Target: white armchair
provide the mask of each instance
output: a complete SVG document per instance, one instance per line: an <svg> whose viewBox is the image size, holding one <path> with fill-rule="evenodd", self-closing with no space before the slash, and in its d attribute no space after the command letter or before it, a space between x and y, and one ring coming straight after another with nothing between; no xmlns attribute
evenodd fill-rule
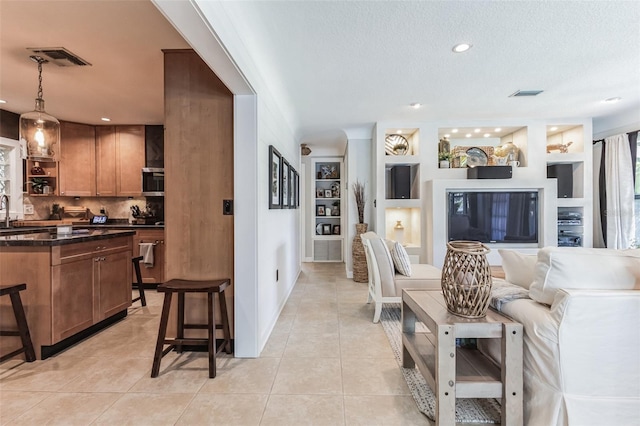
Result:
<svg viewBox="0 0 640 426"><path fill-rule="evenodd" d="M406 276L396 272L386 241L373 232L368 232L361 235L366 257L369 277L368 303L375 302L374 323L379 321L383 303L401 303L402 289L427 289L432 290L441 288L441 270L431 265L425 264L411 264L412 276Z"/></svg>

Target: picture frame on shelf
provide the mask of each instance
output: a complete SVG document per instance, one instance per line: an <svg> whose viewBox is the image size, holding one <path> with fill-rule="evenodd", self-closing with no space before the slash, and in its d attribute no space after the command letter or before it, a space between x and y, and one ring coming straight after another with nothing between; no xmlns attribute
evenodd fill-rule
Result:
<svg viewBox="0 0 640 426"><path fill-rule="evenodd" d="M331 189L328 189L324 190L324 198L332 198L332 191Z"/></svg>
<svg viewBox="0 0 640 426"><path fill-rule="evenodd" d="M324 190L321 188L316 188L316 198L324 198Z"/></svg>
<svg viewBox="0 0 640 426"><path fill-rule="evenodd" d="M281 208L285 209L289 208L290 202L290 185L289 181L290 177L290 168L289 164L287 160L283 158L282 161L281 183L282 199L282 206Z"/></svg>
<svg viewBox="0 0 640 426"><path fill-rule="evenodd" d="M326 214L326 210L324 205L317 205L316 208L316 216L325 216Z"/></svg>
<svg viewBox="0 0 640 426"><path fill-rule="evenodd" d="M333 225L332 234L335 235L340 235L340 225Z"/></svg>
<svg viewBox="0 0 640 426"><path fill-rule="evenodd" d="M323 231L323 235L331 235L332 229L331 230L332 225L330 224L323 224L323 228L322 226Z"/></svg>
<svg viewBox="0 0 640 426"><path fill-rule="evenodd" d="M282 156L276 148L272 144L269 147L269 209L282 209L282 189L281 182Z"/></svg>

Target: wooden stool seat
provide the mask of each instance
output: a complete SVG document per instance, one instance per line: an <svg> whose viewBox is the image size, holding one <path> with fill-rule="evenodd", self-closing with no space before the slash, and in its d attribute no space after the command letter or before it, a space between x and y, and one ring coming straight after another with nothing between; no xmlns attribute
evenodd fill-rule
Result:
<svg viewBox="0 0 640 426"><path fill-rule="evenodd" d="M194 346L207 345L209 357L209 377L213 379L216 375L215 355L223 349L227 353L231 353L231 342L229 322L224 292L230 285L230 279L204 280L190 280L174 279L158 286L157 291L165 294L159 328L158 338L152 368L151 377L158 377L161 359L174 348L180 353L183 346ZM207 304L208 311L207 324L188 324L184 322L184 301L186 293L208 293ZM171 301L173 293L178 293L177 336L173 339L167 339L166 335ZM208 329L208 338L184 338L184 329ZM215 324L215 293L218 293L222 324ZM220 347L216 348L215 329L223 329L224 339ZM165 344L170 346L164 348Z"/></svg>
<svg viewBox="0 0 640 426"><path fill-rule="evenodd" d="M141 302L141 306L146 306L146 299L144 291L142 276L141 277L140 263L143 259L143 256L138 256L133 258L132 257L132 261L136 277L136 281L135 286L139 292L139 296L132 299L132 303L139 301Z"/></svg>
<svg viewBox="0 0 640 426"><path fill-rule="evenodd" d="M19 349L0 357L0 363L16 355L24 352L26 361L31 362L35 361L36 357L29 330L24 310L19 292L26 289L26 283L10 285L0 286L0 296L10 295L12 306L18 329L17 331L4 329L0 330L0 336L20 336L22 343L22 348Z"/></svg>

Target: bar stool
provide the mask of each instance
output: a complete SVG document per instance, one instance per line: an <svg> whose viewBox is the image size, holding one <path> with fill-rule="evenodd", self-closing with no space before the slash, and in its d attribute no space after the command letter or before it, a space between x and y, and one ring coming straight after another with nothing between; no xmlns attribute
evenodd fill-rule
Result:
<svg viewBox="0 0 640 426"><path fill-rule="evenodd" d="M31 362L35 361L36 357L29 330L23 306L19 292L26 289L26 283L10 285L0 286L0 296L10 295L13 310L17 323L18 331L0 329L0 336L20 336L22 343L22 348L0 357L0 363L16 355L24 352L26 361Z"/></svg>
<svg viewBox="0 0 640 426"><path fill-rule="evenodd" d="M141 306L146 306L146 301L141 273L140 267L140 263L143 259L143 256L133 257L132 260L136 277L136 283L133 283L132 288L137 288L139 292L139 296L132 299L132 303L135 303L137 301L141 301Z"/></svg>
<svg viewBox="0 0 640 426"><path fill-rule="evenodd" d="M226 353L231 353L231 340L228 316L224 292L226 288L230 286L230 279L223 279L198 281L175 279L158 286L157 291L165 294L159 328L158 337L151 374L151 378L158 377L161 359L174 348L181 354L183 346L192 346L207 345L209 360L209 378L214 378L216 374L216 368L215 357L223 348ZM207 324L188 324L184 322L184 307L185 293L207 293L207 303L208 309ZM175 339L166 339L166 333L170 308L173 293L178 293L177 335ZM208 329L208 338L184 338L184 329ZM218 293L222 324L215 324L215 293ZM218 349L216 348L215 329L223 329L224 340ZM169 345L166 349L163 345Z"/></svg>

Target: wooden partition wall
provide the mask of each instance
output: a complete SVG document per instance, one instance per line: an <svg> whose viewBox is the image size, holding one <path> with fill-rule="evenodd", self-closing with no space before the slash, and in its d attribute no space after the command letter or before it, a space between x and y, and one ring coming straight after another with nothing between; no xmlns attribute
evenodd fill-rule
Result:
<svg viewBox="0 0 640 426"><path fill-rule="evenodd" d="M165 185L166 279L201 279L230 278L233 284L234 269L233 249L234 245L233 215L223 215L223 200L233 200L233 95L193 50L164 50L165 106L165 128L164 143ZM187 298L187 320L206 323L206 303ZM233 286L226 293L230 320L233 325Z"/></svg>

